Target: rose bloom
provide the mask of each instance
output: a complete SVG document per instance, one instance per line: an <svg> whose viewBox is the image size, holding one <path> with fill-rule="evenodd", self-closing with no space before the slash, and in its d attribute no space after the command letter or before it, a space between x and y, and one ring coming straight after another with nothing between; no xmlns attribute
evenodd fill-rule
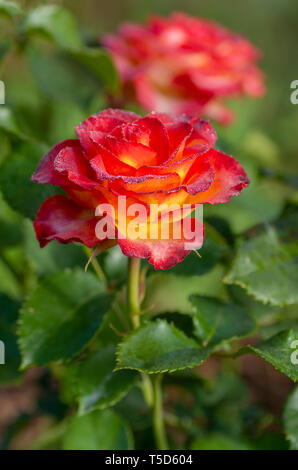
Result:
<svg viewBox="0 0 298 470"><path fill-rule="evenodd" d="M160 235L160 229L167 214L167 208L174 204L179 207L185 205L192 211L196 206L207 203L212 204L228 202L232 195L239 195L249 182L246 172L235 159L215 149L216 133L209 123L196 117L178 117L171 115L152 113L143 118L134 113L120 110L108 109L87 119L76 128L78 139L64 141L56 145L41 161L32 177L33 182L60 186L67 195L56 195L45 200L38 212L34 224L36 235L42 248L54 239L61 243L80 242L90 248L97 247L99 252L118 242L124 255L148 259L155 269L168 269L184 259L191 249L186 244L190 239L187 229L179 238L175 237L175 226L181 222L182 216L177 210L167 222L169 226L169 239L163 239ZM135 204L144 209L146 215L150 215L153 205L163 205L163 210L154 218L157 229L155 238L148 236L144 238L146 221L140 218L140 235L130 236L123 223L131 219L132 214L120 214L118 208L119 199L126 197L128 210L133 208ZM105 217L109 230L114 225L116 240L110 238L108 229L105 237L98 239L95 228L105 215L95 210L101 204L107 204L115 210L115 219ZM203 229L196 240L200 246L203 241ZM191 233L192 223L187 228Z"/></svg>
<svg viewBox="0 0 298 470"><path fill-rule="evenodd" d="M224 124L230 123L233 117L232 111L222 103L222 99L244 95L258 97L264 94L263 75L256 65L260 54L247 40L212 22L180 13L173 13L170 18L153 17L144 25L129 23L122 24L117 35L105 35L103 43L112 55L123 82L125 97L135 99L145 110L161 112L194 114L198 113Z"/></svg>

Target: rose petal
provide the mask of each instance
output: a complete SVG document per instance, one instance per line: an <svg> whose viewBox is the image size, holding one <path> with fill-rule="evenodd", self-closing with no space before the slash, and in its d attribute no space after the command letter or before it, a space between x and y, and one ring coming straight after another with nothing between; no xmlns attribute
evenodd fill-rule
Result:
<svg viewBox="0 0 298 470"><path fill-rule="evenodd" d="M74 202L80 206L88 209L92 209L94 212L99 203L108 202L105 198L105 191L104 187L100 186L93 190L89 190L87 191L78 187L72 186L74 187L69 186L65 187L62 187L65 192Z"/></svg>
<svg viewBox="0 0 298 470"><path fill-rule="evenodd" d="M180 183L180 176L176 173L167 174L147 175L141 177L135 178L121 178L121 180L113 181L109 186L122 195L123 190L130 191L138 193L153 193L157 191L170 191L178 187Z"/></svg>
<svg viewBox="0 0 298 470"><path fill-rule="evenodd" d="M54 167L56 171L64 175L73 183L86 189L91 189L98 186L98 182L93 179L90 179L94 176L91 174L91 170L88 166L86 159L84 159L81 148L75 147L66 147L61 150L57 156L54 161Z"/></svg>
<svg viewBox="0 0 298 470"><path fill-rule="evenodd" d="M100 243L95 234L95 226L99 219L94 216L94 211L82 208L66 197L62 195L55 195L45 200L38 212L34 223L34 227L36 235L41 247L46 246L50 241L55 240L62 243L80 242L90 248Z"/></svg>
<svg viewBox="0 0 298 470"><path fill-rule="evenodd" d="M91 166L96 173L99 179L104 179L111 174L111 177L120 176L135 176L135 168L122 161L114 154L109 150L103 146L99 145L98 148L98 153L90 162Z"/></svg>
<svg viewBox="0 0 298 470"><path fill-rule="evenodd" d="M228 125L232 123L234 119L234 112L231 110L219 100L217 99L213 99L207 103L204 109L206 114L212 119L216 120L218 122L223 125Z"/></svg>
<svg viewBox="0 0 298 470"><path fill-rule="evenodd" d="M179 192L179 190L183 189L190 194L195 194L199 192L205 191L209 188L213 181L215 173L213 166L209 160L207 151L202 146L201 150L204 155L196 154L192 155L180 161L157 167L150 168L146 167L140 169L137 173L139 175L147 175L149 173L161 176L162 175L168 176L168 184L161 187L158 185L155 189L155 191L165 192L174 191ZM152 191L149 177L147 176L148 180L144 181L143 187L141 192L150 194ZM169 174L179 176L176 180L172 179L172 184L170 178ZM133 190L131 186L127 186L126 190Z"/></svg>
<svg viewBox="0 0 298 470"><path fill-rule="evenodd" d="M239 195L243 188L247 187L249 183L249 179L245 171L238 161L232 157L214 149L208 152L208 157L213 166L215 173L214 181L207 190L194 196L189 196L186 201L186 203L198 203L196 204L206 203L213 204L230 202L229 201L233 195Z"/></svg>
<svg viewBox="0 0 298 470"><path fill-rule="evenodd" d="M165 128L163 124L160 120L156 118L154 113L152 113L143 118L138 120L131 124L126 125L124 128L125 135L127 140L146 146L155 151L158 157L158 164L164 161L168 158L169 152L169 142L167 133Z"/></svg>
<svg viewBox="0 0 298 470"><path fill-rule="evenodd" d="M192 127L189 123L185 122L174 122L166 125L166 129L169 137L169 157L168 161L175 159L177 160L182 158L183 153L187 139L189 138L193 131Z"/></svg>
<svg viewBox="0 0 298 470"><path fill-rule="evenodd" d="M119 245L124 255L131 257L133 256L148 259L149 263L153 265L156 270L161 269L168 269L176 265L177 263L182 261L194 247L199 248L203 244L204 232L202 224L200 224L200 229L196 236L195 245L192 249L189 244L193 241L192 232L186 230L183 238L179 239L159 240L152 240L148 239L144 240L140 239L133 240L129 239L122 239L118 238ZM176 225L181 222L175 222ZM195 219L190 219L194 222Z"/></svg>
<svg viewBox="0 0 298 470"><path fill-rule="evenodd" d="M211 148L214 146L217 140L217 135L215 130L212 126L209 121L204 120L197 117L190 119L190 122L194 129L195 130L190 137L186 145L194 145L194 142L201 141L205 144L207 143Z"/></svg>
<svg viewBox="0 0 298 470"><path fill-rule="evenodd" d="M81 144L89 156L91 157L97 154L97 146L94 142L90 137L90 131L99 131L103 133L107 133L111 132L114 128L126 122L132 122L137 119L139 119L138 115L134 113L126 111L114 109L108 109L101 112L90 117L84 121L76 127L76 132L80 140Z"/></svg>
<svg viewBox="0 0 298 470"><path fill-rule="evenodd" d="M137 169L145 165L156 165L159 160L157 152L151 149L151 148L140 143L130 142L126 140L122 139L121 140L110 136L108 136L105 141L105 146L115 155L122 161L127 164Z"/></svg>
<svg viewBox="0 0 298 470"><path fill-rule="evenodd" d="M189 195L195 195L199 193L204 192L208 190L212 184L216 176L216 173L211 163L207 153L200 157L196 159L194 163L189 170L185 178L183 186L182 186Z"/></svg>
<svg viewBox="0 0 298 470"><path fill-rule="evenodd" d="M54 162L58 154L65 148L72 148L75 150L80 149L80 143L76 140L66 140L59 143L52 148L49 153L46 154L39 163L37 168L33 174L31 180L39 184L65 185L69 184L68 177L56 171L54 166Z"/></svg>

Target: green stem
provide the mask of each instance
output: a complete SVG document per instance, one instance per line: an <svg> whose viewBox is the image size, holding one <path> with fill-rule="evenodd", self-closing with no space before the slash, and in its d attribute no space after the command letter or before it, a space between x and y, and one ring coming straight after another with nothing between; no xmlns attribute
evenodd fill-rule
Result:
<svg viewBox="0 0 298 470"><path fill-rule="evenodd" d="M107 282L106 276L105 275L97 259L95 258L94 257L91 261L91 263L99 279L105 282Z"/></svg>
<svg viewBox="0 0 298 470"><path fill-rule="evenodd" d="M127 304L132 324L135 329L139 327L140 323L139 316L140 316L139 293L140 266L140 258L132 257L128 261L128 273L127 296Z"/></svg>
<svg viewBox="0 0 298 470"><path fill-rule="evenodd" d="M151 407L152 409L154 402L154 393L152 383L148 374L143 373L141 374L142 380L142 389L145 400L150 409Z"/></svg>
<svg viewBox="0 0 298 470"><path fill-rule="evenodd" d="M153 380L154 393L153 414L153 425L157 448L159 450L168 450L168 445L167 438L165 428L163 412L162 393L161 381L162 381L162 374L156 374Z"/></svg>
<svg viewBox="0 0 298 470"><path fill-rule="evenodd" d="M140 258L133 257L128 259L128 273L127 296L127 305L131 320L132 325L134 329L138 328L140 325L140 301L139 297L140 277ZM149 376L145 374L141 374L142 380L142 388L144 397L149 407L152 407L153 403L153 391L151 382Z"/></svg>
<svg viewBox="0 0 298 470"><path fill-rule="evenodd" d="M164 423L162 405L162 390L161 385L162 375L159 374L155 376L153 384L147 374L141 373L142 381L142 388L144 397L149 407L153 409L153 424L156 443L159 450L166 450L168 447ZM140 259L132 256L128 261L128 271L127 294L127 305L133 328L136 329L140 326L140 298L139 294L140 274Z"/></svg>

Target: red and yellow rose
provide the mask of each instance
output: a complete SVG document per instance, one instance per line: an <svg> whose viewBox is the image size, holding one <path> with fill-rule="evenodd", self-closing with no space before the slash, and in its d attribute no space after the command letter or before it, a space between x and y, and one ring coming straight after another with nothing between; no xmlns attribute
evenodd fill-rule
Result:
<svg viewBox="0 0 298 470"><path fill-rule="evenodd" d="M257 66L260 54L248 41L213 22L204 19L194 18L182 13L173 13L170 18L153 17L146 24L124 23L117 34L104 36L103 43L112 54L123 81L125 98L134 98L145 110L161 112L195 114L203 115L225 124L229 123L233 117L233 113L223 102L224 98L245 95L257 97L264 93L263 75Z"/></svg>
<svg viewBox="0 0 298 470"><path fill-rule="evenodd" d="M91 248L99 245L103 249L117 242L125 255L149 259L156 269L167 269L182 261L190 250L185 248L185 235L178 239L171 237L167 240L156 238L129 238L126 233L119 234L122 224L117 210L119 198L125 196L129 207L136 203L141 204L150 216L151 204L186 205L192 208L200 204L227 203L233 195L238 195L249 182L246 172L235 159L215 149L216 134L209 122L197 118L151 113L143 118L131 112L109 109L87 119L76 128L78 139L66 140L56 145L41 161L32 178L36 183L60 186L66 194L52 196L45 201L38 212L34 225L37 237L42 247L54 239L61 243L80 242ZM108 238L101 240L97 238L95 230L100 217L95 215L96 208L103 203L108 203L115 209L116 217L114 222L116 227L117 241ZM174 218L170 223L174 224L178 221Z"/></svg>

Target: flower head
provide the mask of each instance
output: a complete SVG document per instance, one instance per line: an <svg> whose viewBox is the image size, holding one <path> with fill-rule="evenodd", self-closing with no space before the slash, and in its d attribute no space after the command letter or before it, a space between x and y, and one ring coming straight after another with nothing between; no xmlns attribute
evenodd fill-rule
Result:
<svg viewBox="0 0 298 470"><path fill-rule="evenodd" d="M227 125L232 119L233 115L230 109L223 104L223 98L245 95L258 97L264 93L263 74L256 65L260 54L248 41L213 22L179 13L173 13L170 18L153 17L144 25L129 23L123 23L117 35L105 35L103 43L112 54L123 81L125 96L134 98L145 109L149 111L194 114L198 113Z"/></svg>
<svg viewBox="0 0 298 470"><path fill-rule="evenodd" d="M167 269L182 261L190 250L187 244L193 235L198 246L203 243L203 229L198 236L191 231L195 221L192 217L187 227L178 237L176 228L186 216L179 211L182 206L188 208L188 216L197 205L229 202L232 195L238 195L249 182L247 175L239 163L233 158L215 149L216 133L208 122L195 117L180 116L152 113L143 118L133 113L120 110L108 109L87 119L76 128L78 139L67 140L56 145L41 161L31 179L37 183L59 185L67 195L55 195L45 201L38 212L34 225L37 237L42 247L54 239L62 243L78 241L89 247L99 246L103 249L118 242L125 255L149 259L156 269ZM113 209L105 220L108 228L100 238L96 230L108 206ZM136 209L139 213L136 233L129 231L129 224L134 218ZM126 202L126 213L119 210L119 202L124 198ZM148 215L153 227L154 236L148 232ZM169 229L167 237L162 237L160 233L164 226ZM110 228L114 229L117 241L110 237ZM153 214L157 204L161 210ZM169 219L169 212L174 204L174 209Z"/></svg>

